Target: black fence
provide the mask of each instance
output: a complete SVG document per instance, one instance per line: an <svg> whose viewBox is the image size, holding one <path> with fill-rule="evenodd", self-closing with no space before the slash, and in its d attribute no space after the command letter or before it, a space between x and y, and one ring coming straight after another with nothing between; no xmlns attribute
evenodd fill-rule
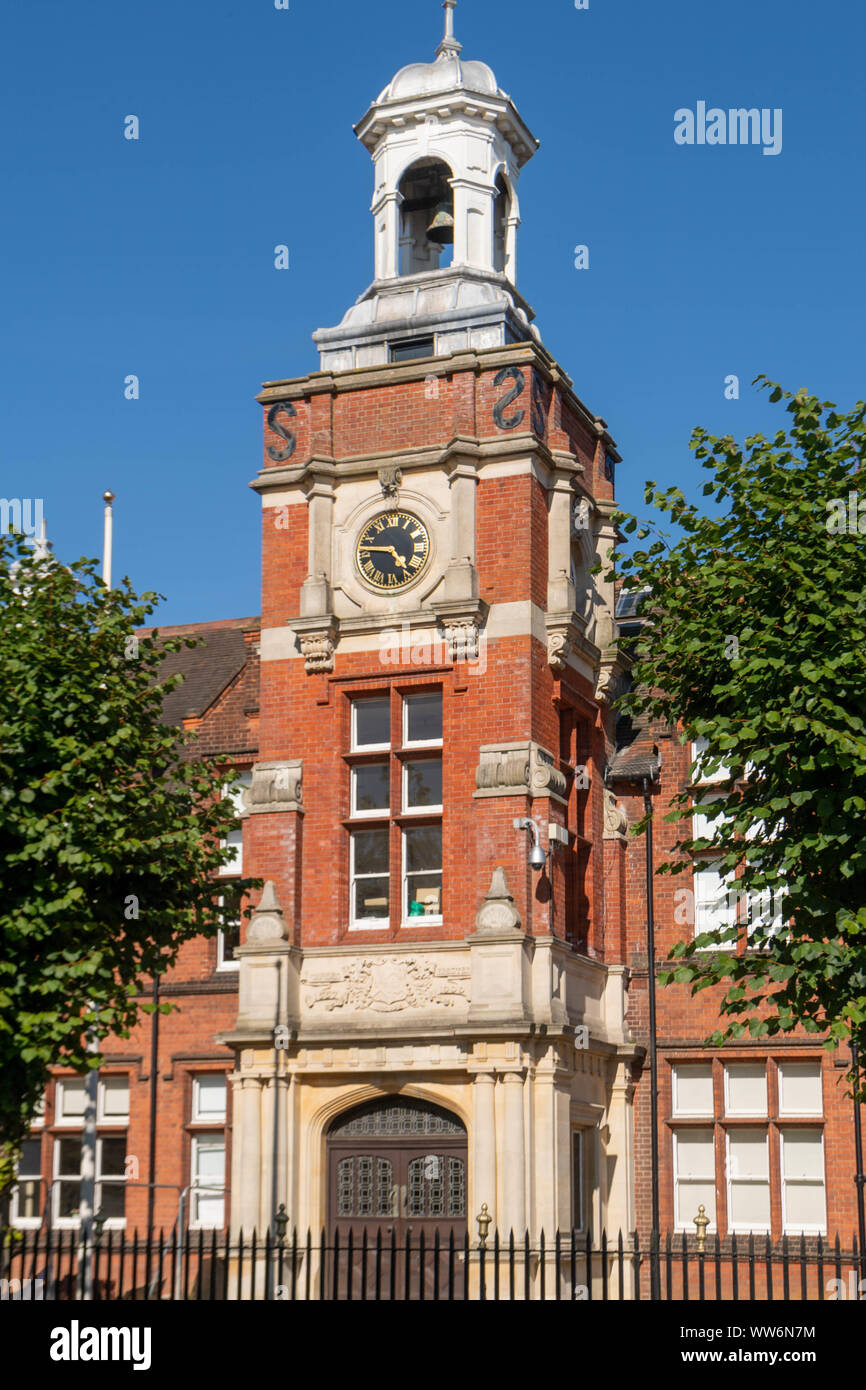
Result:
<svg viewBox="0 0 866 1390"><path fill-rule="evenodd" d="M693 1236L654 1236L643 1244L637 1235L594 1241L589 1232L557 1232L552 1239L493 1235L470 1241L469 1233L397 1236L393 1227L353 1234L351 1230L277 1236L199 1230L139 1233L106 1231L90 1245L76 1232L7 1232L0 1250L0 1299L86 1300L307 1301L622 1301L656 1299L675 1301L761 1301L866 1299L866 1260L855 1239L846 1251L838 1235L833 1242L803 1237L774 1244L763 1235L709 1240L702 1250Z"/></svg>

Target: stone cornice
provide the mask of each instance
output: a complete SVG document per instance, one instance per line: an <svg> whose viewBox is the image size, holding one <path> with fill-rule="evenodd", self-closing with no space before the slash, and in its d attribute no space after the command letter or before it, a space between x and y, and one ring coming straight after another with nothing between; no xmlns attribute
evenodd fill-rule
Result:
<svg viewBox="0 0 866 1390"><path fill-rule="evenodd" d="M317 456L300 465L264 468L248 485L260 494L301 485L309 486L309 479L324 481L333 478L352 478L376 475L383 463L396 461L404 475L413 471L442 467L450 474L460 469L480 471L485 464L530 455L553 476L567 474L578 477L586 471L573 455L564 450L552 450L531 431L511 431L507 437L454 436L445 446L424 446L354 455L338 460ZM616 510L616 504L598 503L591 498L594 507Z"/></svg>
<svg viewBox="0 0 866 1390"><path fill-rule="evenodd" d="M523 341L483 350L462 350L449 354L404 362L354 368L342 372L316 371L301 377L265 382L256 400L264 406L285 400L299 400L322 394L339 394L344 392L426 380L430 375L445 376L471 370L477 374L509 365L536 366L550 383L558 387L568 403L594 437L602 439L615 462L622 461L603 417L595 416L577 395L571 378L541 343Z"/></svg>

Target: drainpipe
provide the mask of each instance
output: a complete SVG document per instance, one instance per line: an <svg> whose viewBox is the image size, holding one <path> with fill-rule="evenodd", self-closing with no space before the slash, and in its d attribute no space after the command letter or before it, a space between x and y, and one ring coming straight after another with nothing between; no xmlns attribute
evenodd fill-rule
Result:
<svg viewBox="0 0 866 1390"><path fill-rule="evenodd" d="M147 1230L152 1231L154 1218L155 1182L155 1166L157 1119L158 1055L159 1039L159 973L153 977L152 994L153 1005L149 1089L150 1110L149 1123L148 1171L149 1175L147 1213Z"/></svg>
<svg viewBox="0 0 866 1390"><path fill-rule="evenodd" d="M858 1219L858 1229L860 1253L860 1278L866 1277L866 1205L864 1205L864 1186L866 1186L866 1174L864 1174L860 1102L858 1093L860 1080L859 1053L857 1043L852 1041L851 1048L851 1056L854 1079L854 1123L855 1155Z"/></svg>
<svg viewBox="0 0 866 1390"><path fill-rule="evenodd" d="M658 1244L660 1238L659 1163L658 1122L658 1067L656 1037L656 997L653 850L653 809L650 776L643 776L644 810L648 818L645 851L647 921L647 952L651 1123L651 1178L652 1200L652 1229L655 1235L656 1249L650 1263L652 1301L660 1299L660 1274Z"/></svg>

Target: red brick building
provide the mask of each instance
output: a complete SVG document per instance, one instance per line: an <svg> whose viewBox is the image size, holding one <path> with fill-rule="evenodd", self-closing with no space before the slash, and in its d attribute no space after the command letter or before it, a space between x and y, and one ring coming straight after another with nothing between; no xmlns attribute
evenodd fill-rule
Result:
<svg viewBox="0 0 866 1390"><path fill-rule="evenodd" d="M98 1111L97 1206L113 1224L145 1225L151 1183L155 1225L171 1226L182 1200L191 1225L268 1228L281 1204L299 1229L331 1223L464 1231L485 1204L502 1231L650 1227L645 844L627 831L642 814L645 778L656 809L656 863L674 843L666 799L688 782L692 754L671 730L619 730L612 702L628 675L612 586L591 569L612 545L617 445L544 345L515 283L519 174L537 143L487 65L463 60L449 22L435 61L402 69L355 128L374 161L375 280L336 328L318 330L319 370L265 385L263 466L252 485L262 498L262 617L197 626L206 647L177 656L188 675L165 715L200 732L202 752L230 754L238 771L237 871L268 881L262 900L239 936L189 944L160 992L178 1008L160 1019L155 1063L151 1019L105 1050ZM673 987L659 992L661 1226L689 1231L702 1203L720 1231L847 1232L855 1221L853 1126L837 1063L807 1038L708 1053L701 1043L714 1026L713 999ZM18 1224L76 1225L83 1083L59 1071L22 1160ZM723 910L710 862L677 899L686 879L655 880L658 954Z"/></svg>

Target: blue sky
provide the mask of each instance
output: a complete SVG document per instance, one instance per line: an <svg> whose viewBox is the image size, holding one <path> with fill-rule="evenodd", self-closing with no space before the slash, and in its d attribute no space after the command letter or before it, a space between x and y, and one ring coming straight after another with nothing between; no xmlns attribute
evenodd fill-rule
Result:
<svg viewBox="0 0 866 1390"><path fill-rule="evenodd" d="M312 329L335 323L372 278L371 163L350 129L399 66L432 58L443 27L438 0L293 0L287 12L267 0L145 0L138 4L9 1L3 18L0 301L3 313L0 490L5 497L42 497L54 551L63 559L100 553L103 488L116 492L116 572L168 596L158 615L166 623L254 614L259 608L259 500L248 488L261 456L260 382L316 369ZM622 452L619 501L641 511L645 478L699 492L700 474L687 449L694 424L743 437L779 416L748 384L758 372L848 405L863 395L864 219L862 72L866 17L854 0L731 0L710 6L690 0L593 0L580 12L570 0L460 0L455 19L464 57L487 60L542 144L522 178L518 283L536 311L542 337L589 407L606 418ZM674 111L706 105L783 109L783 151L766 157L760 147L675 145ZM273 247L290 246L291 270L275 271ZM140 141L122 138L127 114L141 118ZM140 377L140 399L124 400L124 378ZM740 400L724 399L725 377L740 377ZM589 246L589 270L573 269L577 244Z"/></svg>

